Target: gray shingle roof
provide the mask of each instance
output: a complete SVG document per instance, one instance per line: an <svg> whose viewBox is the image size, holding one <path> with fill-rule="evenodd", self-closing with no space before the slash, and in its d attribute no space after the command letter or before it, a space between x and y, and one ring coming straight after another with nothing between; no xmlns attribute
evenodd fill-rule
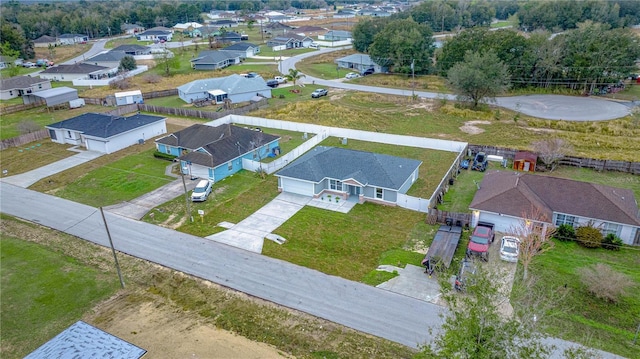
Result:
<svg viewBox="0 0 640 359"><path fill-rule="evenodd" d="M197 64L217 64L228 60L236 58L238 56L233 56L230 52L222 51L218 51L212 50L214 51L205 51L201 52L197 58L190 61Z"/></svg>
<svg viewBox="0 0 640 359"><path fill-rule="evenodd" d="M345 62L352 63L361 64L364 66L371 66L376 64L371 60L371 59L369 55L363 54L353 54L334 60L337 62Z"/></svg>
<svg viewBox="0 0 640 359"><path fill-rule="evenodd" d="M40 83L50 82L50 80L45 80L38 77L22 76L13 77L0 79L0 90L21 89L29 88L32 85Z"/></svg>
<svg viewBox="0 0 640 359"><path fill-rule="evenodd" d="M107 67L95 65L84 63L77 63L72 65L59 65L48 68L40 73L49 74L89 74L100 71L109 69Z"/></svg>
<svg viewBox="0 0 640 359"><path fill-rule="evenodd" d="M42 36L32 41L35 43L53 43L57 42L57 39L54 37L49 36L45 35L42 35Z"/></svg>
<svg viewBox="0 0 640 359"><path fill-rule="evenodd" d="M138 359L145 355L146 350L138 347L126 341L106 332L101 330L82 321L78 321L25 357L25 359L54 358L105 358Z"/></svg>
<svg viewBox="0 0 640 359"><path fill-rule="evenodd" d="M245 51L249 48L257 48L260 46L251 43L245 42L241 42L243 43L236 43L232 45L226 47L221 50L232 50Z"/></svg>
<svg viewBox="0 0 640 359"><path fill-rule="evenodd" d="M633 191L629 190L596 184L542 175L525 174L514 172L491 171L486 173L480 187L471 203L470 208L520 217L525 213L530 213L533 207L538 208L550 223L554 212L619 223L639 226L638 207Z"/></svg>
<svg viewBox="0 0 640 359"><path fill-rule="evenodd" d="M257 146L265 145L278 139L279 137L261 132L228 124L215 127L197 124L183 130L157 140L155 142L194 151L179 157L181 160L190 161L193 163L213 168L219 165L226 163L242 154L252 151ZM199 149L204 150L204 152L195 151Z"/></svg>
<svg viewBox="0 0 640 359"><path fill-rule="evenodd" d="M294 178L318 183L326 178L341 180L353 179L364 185L399 190L413 172L421 165L421 161L382 154L332 147L318 146L308 152L277 173L277 176Z"/></svg>
<svg viewBox="0 0 640 359"><path fill-rule="evenodd" d="M127 54L121 51L116 51L112 50L107 52L96 55L86 60L85 62L112 62L121 61L124 57L128 56Z"/></svg>
<svg viewBox="0 0 640 359"><path fill-rule="evenodd" d="M85 114L45 126L49 128L71 130L81 132L85 135L101 138L109 138L122 133L153 123L160 121L164 121L165 117L156 116L141 114L137 114L127 117L111 116L111 115L96 113L85 113Z"/></svg>
<svg viewBox="0 0 640 359"><path fill-rule="evenodd" d="M178 87L178 90L188 94L205 92L217 89L227 92L228 94L241 93L245 93L251 91L255 91L270 90L265 81L261 77L248 78L235 74L225 77L196 80Z"/></svg>

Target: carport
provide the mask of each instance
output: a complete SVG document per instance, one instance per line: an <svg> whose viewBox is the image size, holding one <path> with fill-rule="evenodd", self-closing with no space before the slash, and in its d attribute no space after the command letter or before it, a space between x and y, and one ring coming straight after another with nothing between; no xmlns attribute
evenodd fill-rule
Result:
<svg viewBox="0 0 640 359"><path fill-rule="evenodd" d="M46 103L47 107L50 107L78 99L78 94L77 90L69 87L60 87L41 91L35 92L29 95L44 100ZM37 98L35 102L39 101Z"/></svg>

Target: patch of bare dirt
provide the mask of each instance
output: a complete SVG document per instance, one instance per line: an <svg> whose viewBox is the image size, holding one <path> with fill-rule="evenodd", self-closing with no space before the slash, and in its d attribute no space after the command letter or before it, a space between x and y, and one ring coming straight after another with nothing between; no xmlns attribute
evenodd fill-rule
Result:
<svg viewBox="0 0 640 359"><path fill-rule="evenodd" d="M422 109L428 111L433 111L435 107L433 101L428 101L424 99L420 101L412 104L407 107L410 109Z"/></svg>
<svg viewBox="0 0 640 359"><path fill-rule="evenodd" d="M334 89L336 90L332 90L330 98L333 101L342 99L345 95L346 94L346 90L342 89Z"/></svg>
<svg viewBox="0 0 640 359"><path fill-rule="evenodd" d="M485 132L485 130L481 128L476 126L476 125L485 124L491 124L491 122L487 121L478 120L474 120L472 121L466 121L463 126L462 125L459 129L463 132L470 134L480 134L484 132Z"/></svg>
<svg viewBox="0 0 640 359"><path fill-rule="evenodd" d="M543 133L554 133L558 131L553 129L539 128L534 128L528 127L525 129L532 131L532 132Z"/></svg>

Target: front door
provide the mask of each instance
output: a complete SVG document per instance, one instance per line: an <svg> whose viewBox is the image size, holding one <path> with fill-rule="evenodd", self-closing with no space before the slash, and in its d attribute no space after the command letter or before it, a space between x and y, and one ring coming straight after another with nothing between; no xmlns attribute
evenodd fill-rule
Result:
<svg viewBox="0 0 640 359"><path fill-rule="evenodd" d="M350 196L359 196L360 192L360 187L357 186L349 185L349 192L348 192Z"/></svg>

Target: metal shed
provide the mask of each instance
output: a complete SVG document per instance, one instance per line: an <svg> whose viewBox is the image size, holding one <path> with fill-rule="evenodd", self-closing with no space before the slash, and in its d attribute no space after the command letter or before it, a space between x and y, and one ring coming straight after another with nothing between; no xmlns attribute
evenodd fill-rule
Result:
<svg viewBox="0 0 640 359"><path fill-rule="evenodd" d="M48 107L57 105L78 99L78 94L77 90L69 87L59 87L46 90L35 92L30 96L32 96L43 99Z"/></svg>
<svg viewBox="0 0 640 359"><path fill-rule="evenodd" d="M119 106L123 105L143 103L143 98L142 94L140 90L131 91L115 93L116 105Z"/></svg>

